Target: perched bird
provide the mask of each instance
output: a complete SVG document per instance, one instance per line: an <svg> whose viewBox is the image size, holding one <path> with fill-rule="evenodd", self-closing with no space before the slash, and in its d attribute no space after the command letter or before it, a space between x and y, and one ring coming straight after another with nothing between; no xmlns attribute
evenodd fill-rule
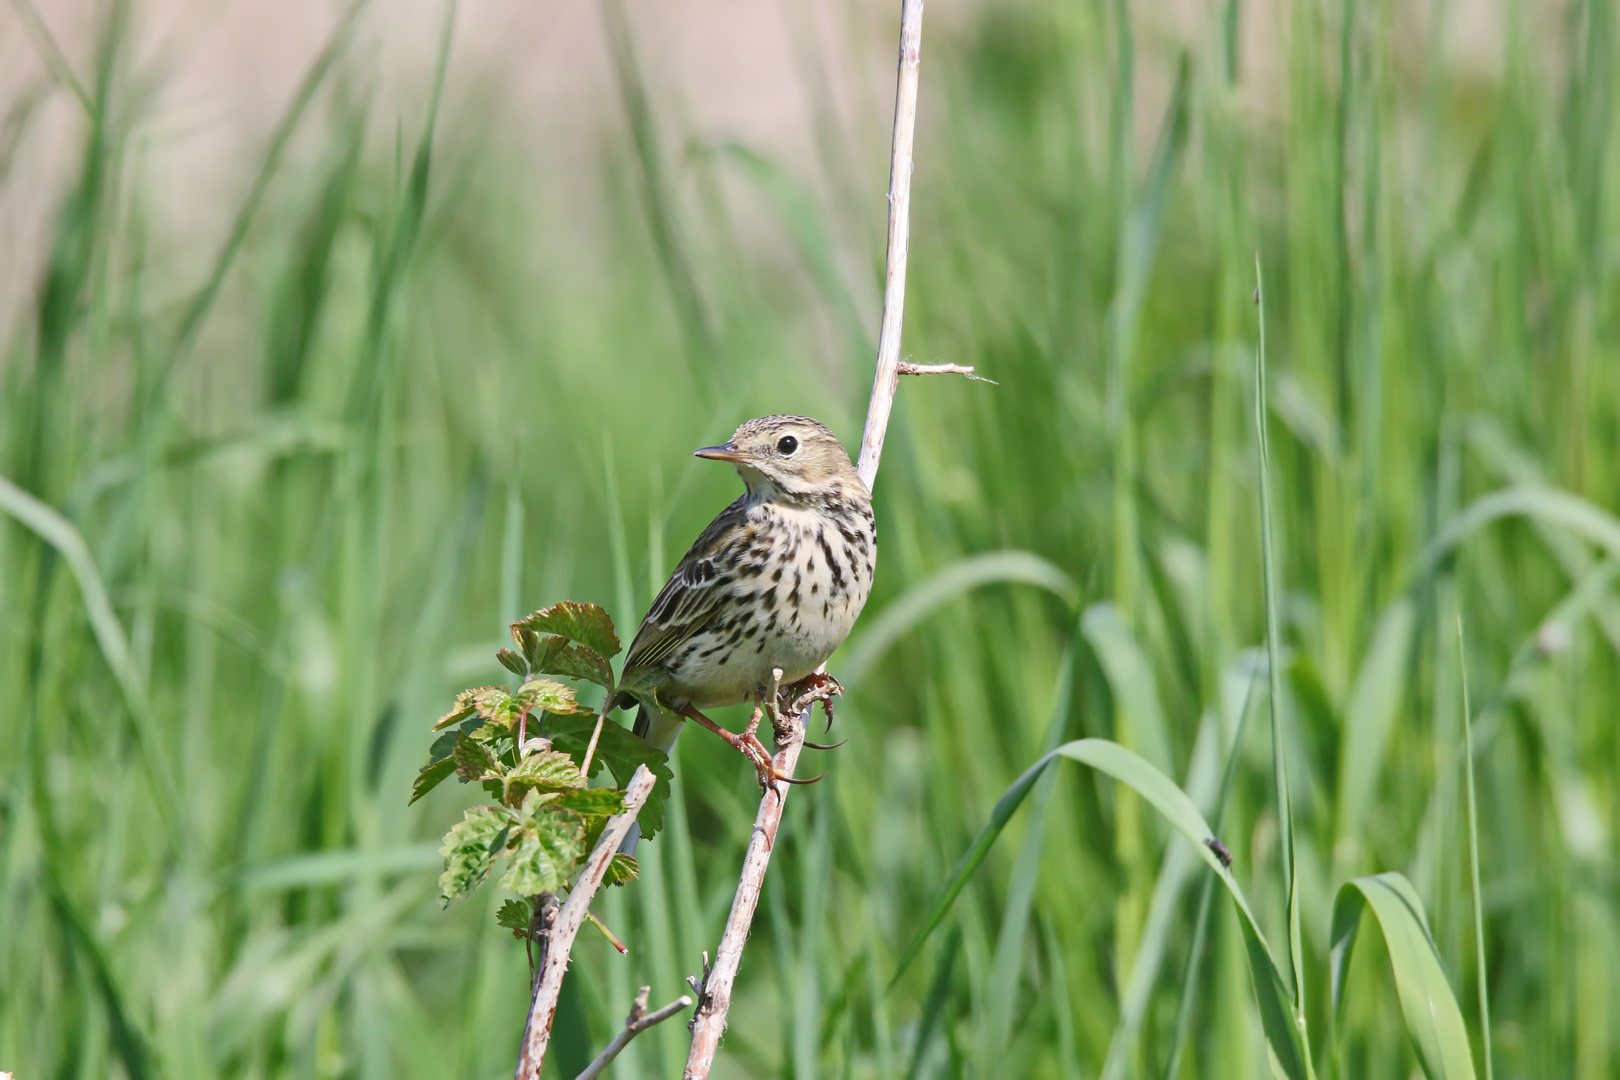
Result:
<svg viewBox="0 0 1620 1080"><path fill-rule="evenodd" d="M779 668L784 689L807 682L847 636L870 594L875 565L876 537L870 494L834 434L820 422L803 416L777 415L746 421L724 445L701 448L693 456L733 463L746 486L745 493L713 519L680 562L644 617L626 656L623 679L659 684L658 698L668 711L639 706L634 732L667 754L688 718L710 728L753 761L763 784L777 778L769 756L751 730L742 734L726 731L701 711L763 698ZM621 694L618 707L627 709L634 699Z"/></svg>

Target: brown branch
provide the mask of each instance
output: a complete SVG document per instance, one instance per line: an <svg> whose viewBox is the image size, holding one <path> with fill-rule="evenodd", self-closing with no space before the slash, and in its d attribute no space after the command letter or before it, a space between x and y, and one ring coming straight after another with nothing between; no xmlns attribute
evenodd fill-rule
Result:
<svg viewBox="0 0 1620 1080"><path fill-rule="evenodd" d="M625 791L623 812L609 819L567 899L553 921L545 944L538 980L524 1034L514 1080L538 1080L548 1044L559 995L574 940L588 913L590 904L603 881L609 864L654 786L655 776L644 764L637 769Z"/></svg>
<svg viewBox="0 0 1620 1080"><path fill-rule="evenodd" d="M681 1012L693 1003L693 999L686 994L650 1014L646 1010L651 986L642 986L625 1021L625 1027L591 1064L577 1076L575 1080L594 1080L629 1042L637 1034Z"/></svg>
<svg viewBox="0 0 1620 1080"><path fill-rule="evenodd" d="M920 63L920 43L923 0L902 0L900 41L889 194L889 224L884 301L875 376L856 472L870 491L877 473L901 368L900 351L909 232L909 202ZM743 863L739 883L712 970L705 971L697 1012L693 1018L691 1047L683 1076L684 1080L707 1080L725 1027L734 981L759 899L789 787L785 782L772 783L761 801ZM810 712L807 707L793 719L778 727L777 775L792 778L802 747Z"/></svg>

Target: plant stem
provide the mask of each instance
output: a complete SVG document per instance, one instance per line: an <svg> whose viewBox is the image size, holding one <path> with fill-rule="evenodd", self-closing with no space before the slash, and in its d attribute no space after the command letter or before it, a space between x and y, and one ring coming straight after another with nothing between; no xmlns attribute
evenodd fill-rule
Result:
<svg viewBox="0 0 1620 1080"><path fill-rule="evenodd" d="M579 1074L576 1080L594 1080L629 1042L637 1034L681 1012L692 1004L693 1000L690 996L684 995L651 1013L644 1013L651 986L642 986L640 990L624 1028L591 1064Z"/></svg>
<svg viewBox="0 0 1620 1080"><path fill-rule="evenodd" d="M1482 909L1471 715L1463 624L1460 612L1457 618L1458 644L1462 690L1465 749L1464 753L1468 818L1470 879L1476 964L1478 1007L1486 1080L1494 1080L1487 972Z"/></svg>
<svg viewBox="0 0 1620 1080"><path fill-rule="evenodd" d="M875 374L857 467L858 475L870 491L875 482L901 368L900 352L909 229L909 209L920 64L920 47L923 0L902 0L901 26L889 191L889 222L884 301ZM759 899L789 785L775 782L763 796L743 864L730 915L711 971L706 974L692 1030L692 1045L683 1075L686 1080L707 1080L727 1021L732 988ZM788 736L775 759L779 775L792 777L800 753L809 717L808 708L789 727Z"/></svg>
<svg viewBox="0 0 1620 1080"><path fill-rule="evenodd" d="M653 789L656 777L644 764L637 768L625 792L624 812L608 820L597 843L552 925L522 1042L514 1080L538 1080L550 1038L551 1028L574 940L589 912L590 905L605 876L608 865Z"/></svg>

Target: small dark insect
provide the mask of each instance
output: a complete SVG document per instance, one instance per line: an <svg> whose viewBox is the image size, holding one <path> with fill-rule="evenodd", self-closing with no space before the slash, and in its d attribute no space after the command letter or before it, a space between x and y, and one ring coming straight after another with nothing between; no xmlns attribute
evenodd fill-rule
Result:
<svg viewBox="0 0 1620 1080"><path fill-rule="evenodd" d="M1205 845L1216 855L1223 867L1229 869L1233 860L1231 853L1223 843L1218 839L1211 837L1204 841Z"/></svg>

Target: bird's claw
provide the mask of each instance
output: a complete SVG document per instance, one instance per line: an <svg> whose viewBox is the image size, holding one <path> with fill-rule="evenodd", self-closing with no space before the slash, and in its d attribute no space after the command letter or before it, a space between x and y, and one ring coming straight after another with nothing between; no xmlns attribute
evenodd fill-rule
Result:
<svg viewBox="0 0 1620 1080"><path fill-rule="evenodd" d="M824 744L812 742L806 740L802 744L805 748L817 750L834 750L840 747L846 743L847 739L831 744Z"/></svg>
<svg viewBox="0 0 1620 1080"><path fill-rule="evenodd" d="M822 704L826 719L826 730L830 731L833 720L833 698L842 694L843 688L836 678L825 672L815 672L783 689L791 702L786 712L796 716L818 701Z"/></svg>

